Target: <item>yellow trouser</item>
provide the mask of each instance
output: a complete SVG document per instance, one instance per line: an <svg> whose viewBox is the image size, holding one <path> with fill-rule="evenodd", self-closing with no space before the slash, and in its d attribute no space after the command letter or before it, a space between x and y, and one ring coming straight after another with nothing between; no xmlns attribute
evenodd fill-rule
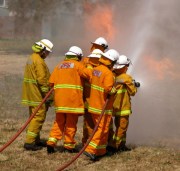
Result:
<svg viewBox="0 0 180 171"><path fill-rule="evenodd" d="M110 115L103 115L103 116L100 122L96 132L93 137L91 141L85 150L87 152L92 153L90 154L95 154L97 156L101 156L105 154L106 152L106 148L108 139L109 127L111 119L112 116ZM93 121L93 122L95 126L98 121L98 119L100 115L98 114L91 114Z"/></svg>
<svg viewBox="0 0 180 171"><path fill-rule="evenodd" d="M87 109L85 109L84 120L83 131L82 144L85 145L85 144L90 136L91 136L92 133L94 128L94 125L92 117L90 113L88 113Z"/></svg>
<svg viewBox="0 0 180 171"><path fill-rule="evenodd" d="M113 137L112 134L112 129L111 132L109 135L109 146L111 146L117 149L122 145L125 145L126 141L126 133L128 128L129 120L129 115L125 116L119 116L114 118L115 125L115 129Z"/></svg>
<svg viewBox="0 0 180 171"><path fill-rule="evenodd" d="M33 143L39 140L40 138L40 132L42 128L42 126L45 120L46 116L46 109L45 105L42 105L42 106L38 111L34 117L29 124L26 135L26 138L25 143ZM33 106L30 106L29 109L29 115L30 115L35 111L37 107Z"/></svg>
<svg viewBox="0 0 180 171"><path fill-rule="evenodd" d="M79 115L78 114L56 113L56 120L55 120L51 130L50 133L49 138L47 142L47 144L52 146L56 146L57 141L62 139L63 135L64 137L64 147L68 149L74 149L76 143L74 139L77 129L77 124Z"/></svg>

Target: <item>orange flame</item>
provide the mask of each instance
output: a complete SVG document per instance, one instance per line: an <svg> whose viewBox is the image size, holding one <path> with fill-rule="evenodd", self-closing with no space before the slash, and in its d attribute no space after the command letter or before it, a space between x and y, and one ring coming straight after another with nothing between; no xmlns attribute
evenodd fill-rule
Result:
<svg viewBox="0 0 180 171"><path fill-rule="evenodd" d="M86 2L84 6L85 12L86 16L87 15L85 23L85 26L88 31L88 32L92 31L99 35L99 37L103 35L104 36L108 39L112 40L114 39L116 30L114 26L113 28L113 12L110 6L110 5L105 4L97 5L94 9L95 3L94 5L89 3L90 2Z"/></svg>
<svg viewBox="0 0 180 171"><path fill-rule="evenodd" d="M171 58L167 58L167 57L160 60L158 60L150 56L145 58L145 62L147 65L149 70L150 68L151 72L155 77L156 78L160 80L166 79L164 78L167 77L171 79L177 79L179 76L178 72L175 69L175 65L172 60L169 59Z"/></svg>

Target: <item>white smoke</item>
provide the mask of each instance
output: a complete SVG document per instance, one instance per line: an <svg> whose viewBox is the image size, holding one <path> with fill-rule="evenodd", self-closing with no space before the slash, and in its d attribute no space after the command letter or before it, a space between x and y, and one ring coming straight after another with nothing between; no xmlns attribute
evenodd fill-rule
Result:
<svg viewBox="0 0 180 171"><path fill-rule="evenodd" d="M180 71L178 68L177 61L179 64L179 44L180 38L179 33L180 21L178 16L180 10L179 8L179 0L167 1L161 0L157 1L154 0L150 1L141 1L141 5L139 7L135 6L136 12L135 16L129 15L126 16L127 20L130 20L130 24L131 28L129 33L121 31L119 34L126 33L128 41L126 41L125 45L122 44L123 40L116 40L115 45L119 44L123 46L117 47L131 59L133 64L128 72L136 79L141 82L141 86L136 96L132 98L133 114L130 118L130 124L128 132L128 142L132 144L154 144L163 143L172 146L180 147L180 124L179 113L180 109L178 97L180 97L179 82L180 84L179 76L174 78L173 79L172 75L179 75ZM156 68L152 65L150 69L146 66L145 59L145 55L149 55L149 58L153 57L157 61L165 59L165 57L173 62L173 67L166 68L168 70L163 70L164 74L164 78L159 81L155 72L153 72ZM131 15L132 13L131 9L134 7L125 6L126 9ZM123 23L119 22L119 26L120 30L122 25L127 22ZM169 70L174 73L170 75ZM123 15L121 12L117 16ZM127 25L122 27L125 28L129 26ZM156 66L160 69L161 66Z"/></svg>
<svg viewBox="0 0 180 171"><path fill-rule="evenodd" d="M130 123L127 136L127 142L131 144L149 144L166 143L171 146L175 145L180 148L180 124L179 113L180 109L179 100L180 94L179 85L180 81L179 76L180 71L178 65L180 61L179 57L180 47L179 43L180 41L180 0L174 0L169 1L165 0L125 0L116 0L114 1L99 1L106 3L113 8L115 14L113 23L117 30L114 41L108 40L110 49L111 48L117 49L120 53L128 56L132 61L133 65L130 67L128 72L138 81L140 81L141 85L136 96L132 98L133 115L130 118ZM55 17L53 21L52 37L54 37L56 49L62 49L63 55L71 45L76 45L88 50L90 47L90 41L93 41L95 37L102 36L97 34L95 30L86 31L84 27L84 23L88 14L85 15L82 10L75 10L78 15L69 15L67 13L60 12L58 17ZM94 0L93 10L95 10L96 6L99 2ZM161 79L157 76L159 68L161 71ZM78 2L73 8L79 8ZM93 39L88 39L90 34ZM151 60L150 66L148 60ZM168 65L167 62L173 62ZM89 51L84 52L89 54Z"/></svg>
<svg viewBox="0 0 180 171"><path fill-rule="evenodd" d="M113 7L115 16L114 19L114 26L116 27L117 31L115 40L109 42L111 48L117 49L120 53L128 56L132 61L133 65L130 67L128 72L138 81L140 81L141 85L135 97L132 97L132 103L133 113L130 118L130 123L127 136L127 142L131 144L152 144L156 145L159 144L180 147L180 124L179 113L180 109L178 97L180 97L179 83L180 83L179 75L180 71L178 64L180 61L179 57L180 27L180 21L179 17L180 11L180 1L176 0L169 1L159 0L160 1L152 0L141 0L127 1L119 0L108 3ZM152 65L148 66L148 60L151 60ZM161 73L161 78L157 75Z"/></svg>

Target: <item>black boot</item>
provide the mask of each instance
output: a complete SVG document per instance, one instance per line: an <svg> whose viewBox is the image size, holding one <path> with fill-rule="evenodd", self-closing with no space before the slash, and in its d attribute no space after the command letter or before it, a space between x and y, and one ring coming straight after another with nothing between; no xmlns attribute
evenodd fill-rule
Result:
<svg viewBox="0 0 180 171"><path fill-rule="evenodd" d="M39 146L43 147L47 147L47 143L46 145L47 140L40 140L36 142L36 145Z"/></svg>
<svg viewBox="0 0 180 171"><path fill-rule="evenodd" d="M41 150L43 148L40 146L38 146L34 143L25 143L24 146L25 149L28 150L34 151Z"/></svg>
<svg viewBox="0 0 180 171"><path fill-rule="evenodd" d="M117 149L111 146L107 146L106 148L107 152L112 152L113 153L117 152Z"/></svg>
<svg viewBox="0 0 180 171"><path fill-rule="evenodd" d="M75 149L69 149L65 148L64 147L63 152L72 153L78 153L79 151L78 150L74 148Z"/></svg>
<svg viewBox="0 0 180 171"><path fill-rule="evenodd" d="M127 151L131 151L132 150L125 145L121 146L118 148L118 151L123 152Z"/></svg>
<svg viewBox="0 0 180 171"><path fill-rule="evenodd" d="M50 154L55 153L54 147L53 147L49 145L47 145L47 153Z"/></svg>

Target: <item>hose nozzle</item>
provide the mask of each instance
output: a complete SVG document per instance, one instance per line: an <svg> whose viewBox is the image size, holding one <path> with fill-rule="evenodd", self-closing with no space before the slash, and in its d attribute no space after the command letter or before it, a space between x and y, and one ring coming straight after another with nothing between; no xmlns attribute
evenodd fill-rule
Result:
<svg viewBox="0 0 180 171"><path fill-rule="evenodd" d="M140 82L136 82L134 79L133 82L136 88L137 86L137 88L140 87Z"/></svg>

